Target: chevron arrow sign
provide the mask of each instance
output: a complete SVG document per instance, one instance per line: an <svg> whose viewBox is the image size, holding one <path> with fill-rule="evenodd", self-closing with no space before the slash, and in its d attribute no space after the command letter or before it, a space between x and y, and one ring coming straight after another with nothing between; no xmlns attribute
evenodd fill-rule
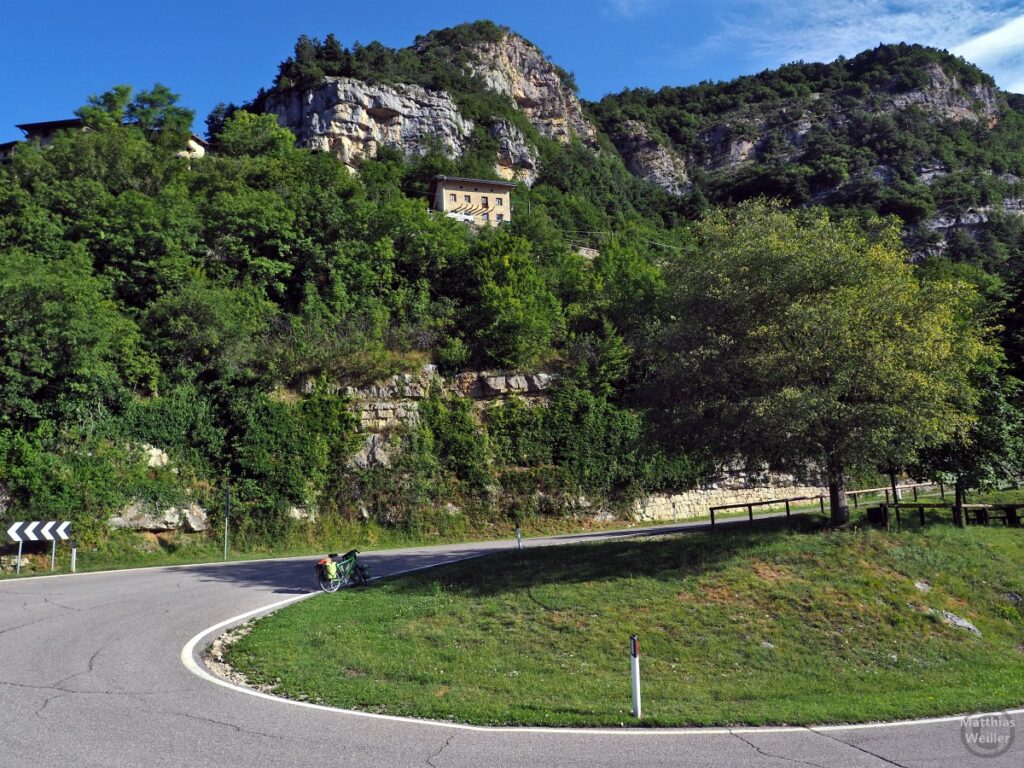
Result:
<svg viewBox="0 0 1024 768"><path fill-rule="evenodd" d="M31 522L15 522L8 528L7 533L11 541L19 543L26 541L53 541L69 539L71 522L67 521L60 522L56 521L41 522L35 521Z"/></svg>

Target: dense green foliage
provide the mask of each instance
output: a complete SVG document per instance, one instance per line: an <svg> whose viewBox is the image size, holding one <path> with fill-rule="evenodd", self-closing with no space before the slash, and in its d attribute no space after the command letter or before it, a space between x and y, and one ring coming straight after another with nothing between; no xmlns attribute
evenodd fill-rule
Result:
<svg viewBox="0 0 1024 768"><path fill-rule="evenodd" d="M434 360L450 373L472 367L538 368L575 360L564 381L570 406L553 408L538 441L553 440L554 452L542 464L560 467L548 487L561 499L568 488L627 497L669 471L632 472L640 465L632 457L646 429L642 413L613 403L630 373L631 350L649 335L636 303L660 296L661 279L643 245L617 241L591 269L570 249L551 218L561 204L536 202L513 227L479 232L428 212L402 189L449 161L438 155L408 160L386 152L357 179L332 156L301 151L271 117L238 110L224 120L215 157L184 159L163 132L124 117L154 107L149 122L165 126L182 113L171 98L160 108L119 88L84 107L92 130L63 133L52 147L21 146L0 174L0 322L6 341L0 356L0 477L19 510L95 522L137 499L151 512L192 501L211 505L228 482L235 490L235 520L254 533L281 530L292 507L310 506L355 520L369 493L382 521L408 525L452 499L482 515L496 510L494 488L515 474L494 447L504 438L481 433L481 415L460 402L425 403L422 426L404 437L405 482L424 491L405 493L393 473L344 469L358 442L352 411L336 384L366 382ZM142 445L157 445L171 455L171 467L147 467ZM565 433L570 421L584 432Z"/></svg>
<svg viewBox="0 0 1024 768"><path fill-rule="evenodd" d="M446 89L477 125L465 155L454 160L437 151L411 158L385 146L353 174L333 156L294 148L294 137L260 109L265 93L246 109L221 105L208 119L215 152L201 159L180 157L193 117L163 85L134 95L125 85L91 99L79 112L89 130L62 133L51 147L22 144L0 174L0 484L13 499L8 515L63 514L101 531L100 519L136 501L152 512L193 502L208 505L230 484L235 490L235 523L256 536L282 530L295 508L425 530L569 509L581 494L615 505L646 491L691 487L722 452L712 439L680 441L652 427L671 423L641 395L675 374L681 401L690 384L665 353L665 328L685 327L698 310L684 304L678 276L714 249L726 255L746 237L741 227L724 227L712 244L690 225L716 203L768 193L794 202L827 201L852 232L869 239L883 226L864 214L899 212L911 224L947 205L983 205L1019 191L1021 103L1002 101L998 125L934 120L915 107L895 113L873 110L887 94L923 86L925 67L939 64L965 86L990 84L975 68L928 49L893 46L829 65L795 65L728 84L621 94L591 106L605 131L594 146L543 139L510 98L492 92L466 67L478 46L498 41L508 30L483 22L428 34L403 50L302 38L273 85L278 90L308 86L331 74ZM420 369L427 362L448 374L471 369L549 370L562 376L543 408L512 401L485 410L439 395L424 402L420 421L389 436L392 466L353 467L352 456L364 440L342 387ZM1018 309L1024 281L1024 217L990 213L984 226L954 229L942 254L897 271L907 287L919 279L934 287L958 283L973 316L1002 330L1006 367L1021 372L1024 341ZM698 171L690 195L675 198L631 174L609 139L622 119L640 119L677 150L700 158L704 129L728 124L738 137L796 106L811 112L806 144L769 142L739 171ZM497 119L511 120L540 150L537 183L515 190L513 222L500 229L478 231L426 211L422 198L434 174L494 176L495 143L486 128ZM1019 389L1005 378L1002 355L970 372L981 412L972 437L927 432L900 461L928 460L929 471L965 471L1017 435ZM790 219L774 208L785 225L772 254L791 254L820 215ZM736 285L759 297L778 275L772 259L761 259ZM927 186L914 175L925 160L949 170ZM147 444L169 451L170 466L147 466ZM737 368L764 361L763 351L746 345ZM1004 462L987 479L1017 471L1016 447ZM865 194L854 193L880 164L889 168ZM788 300L814 318L799 296L783 290L765 299ZM867 277L853 269L845 286L864 291ZM912 244L936 239L919 226L908 233ZM576 252L581 245L601 248L592 262ZM935 456L910 456L927 441ZM838 108L849 120L825 119Z"/></svg>
<svg viewBox="0 0 1024 768"><path fill-rule="evenodd" d="M983 328L972 315L970 285L921 279L907 262L897 229L870 221L868 234L851 222L833 222L821 208L792 214L775 204L752 201L708 216L696 226L698 253L671 272L677 321L666 325L658 369L658 399L683 443L714 446L725 456L739 453L778 464L800 467L812 461L825 470L833 493L833 520L845 523L844 480L849 471L888 461L909 462L923 449L957 438L971 426L978 396L969 375L987 352Z"/></svg>

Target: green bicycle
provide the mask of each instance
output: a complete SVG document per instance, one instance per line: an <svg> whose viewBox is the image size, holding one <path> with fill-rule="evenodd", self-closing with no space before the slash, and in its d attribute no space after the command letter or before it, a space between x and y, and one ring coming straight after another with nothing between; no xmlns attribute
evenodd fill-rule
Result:
<svg viewBox="0 0 1024 768"><path fill-rule="evenodd" d="M340 556L333 553L317 562L316 569L318 585L325 592L335 592L342 586L366 586L369 581L369 572L367 568L358 562L358 551L353 549Z"/></svg>

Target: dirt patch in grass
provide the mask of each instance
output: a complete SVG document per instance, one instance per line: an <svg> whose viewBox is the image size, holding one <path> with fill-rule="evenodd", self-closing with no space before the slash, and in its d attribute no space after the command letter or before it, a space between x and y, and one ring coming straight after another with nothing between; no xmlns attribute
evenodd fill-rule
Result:
<svg viewBox="0 0 1024 768"><path fill-rule="evenodd" d="M758 560L754 560L751 566L753 573L760 579L771 583L792 581L794 577L791 569L787 567Z"/></svg>

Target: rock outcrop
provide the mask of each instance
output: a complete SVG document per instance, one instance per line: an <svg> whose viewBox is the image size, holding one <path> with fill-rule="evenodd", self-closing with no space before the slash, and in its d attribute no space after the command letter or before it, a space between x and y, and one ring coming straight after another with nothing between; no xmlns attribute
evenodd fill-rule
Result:
<svg viewBox="0 0 1024 768"><path fill-rule="evenodd" d="M369 83L346 77L327 77L319 86L305 91L294 90L268 96L266 110L277 117L279 124L293 131L300 146L333 153L352 168L363 158L375 156L380 145L394 147L409 155L423 154L436 146L452 157L460 157L474 124L462 116L451 97L447 93L429 91L419 86L403 84L392 86Z"/></svg>
<svg viewBox="0 0 1024 768"><path fill-rule="evenodd" d="M363 436L363 444L346 462L350 468L364 469L375 466L389 466L401 446L393 438L391 432L417 424L419 417L419 402L434 392L468 398L482 408L512 396L518 396L541 403L559 378L556 374L540 373L525 374L490 371L465 372L451 377L440 377L435 366L428 365L419 374L399 374L366 386L337 388L337 391L349 397ZM303 391L312 392L317 383L310 379L303 386Z"/></svg>
<svg viewBox="0 0 1024 768"><path fill-rule="evenodd" d="M654 137L645 123L635 120L626 120L611 138L624 160L629 171L640 178L653 184L674 195L683 195L689 188L689 184L685 162L680 155Z"/></svg>
<svg viewBox="0 0 1024 768"><path fill-rule="evenodd" d="M821 94L813 94L810 103L799 100L778 103L752 104L718 115L714 123L703 128L691 153L684 157L667 147L661 147L651 135L649 127L635 120L624 120L612 130L612 139L632 173L672 192L681 167L684 177L696 168L711 172L726 170L757 160L767 147L781 140L794 158L799 157L817 121L836 129L849 124L850 118L845 108L838 104L824 110L814 104L821 101ZM996 126L999 114L999 98L995 88L984 84L966 86L938 64L930 64L923 70L928 80L924 86L896 93L890 88L877 88L865 103L864 110L884 114L893 113L916 107L941 120L982 123L988 127ZM949 169L937 161L921 165L919 179L926 184L947 173ZM878 166L886 175L878 177L886 184L892 183L891 168Z"/></svg>
<svg viewBox="0 0 1024 768"><path fill-rule="evenodd" d="M173 507L159 511L147 511L143 502L136 500L121 510L107 522L111 528L159 532L182 529L187 532L199 532L207 530L208 516L206 510L194 503L182 508Z"/></svg>
<svg viewBox="0 0 1024 768"><path fill-rule="evenodd" d="M998 116L998 101L996 92L992 87L982 84L964 87L955 76L948 74L939 64L930 64L924 69L929 81L926 86L890 96L884 100L882 111L897 111L915 105L940 118L956 121L985 122L990 128L996 124Z"/></svg>
<svg viewBox="0 0 1024 768"><path fill-rule="evenodd" d="M528 186L532 186L538 175L539 159L537 150L526 138L520 129L507 120L502 119L490 124L489 133L498 143L496 171L499 177L510 181L521 180Z"/></svg>
<svg viewBox="0 0 1024 768"><path fill-rule="evenodd" d="M585 143L595 144L597 134L596 128L586 116L574 89L564 81L560 72L537 47L518 35L510 33L497 42L480 43L474 46L475 60L469 66L472 72L482 78L488 88L511 97L536 128L541 135L566 143L576 136Z"/></svg>

